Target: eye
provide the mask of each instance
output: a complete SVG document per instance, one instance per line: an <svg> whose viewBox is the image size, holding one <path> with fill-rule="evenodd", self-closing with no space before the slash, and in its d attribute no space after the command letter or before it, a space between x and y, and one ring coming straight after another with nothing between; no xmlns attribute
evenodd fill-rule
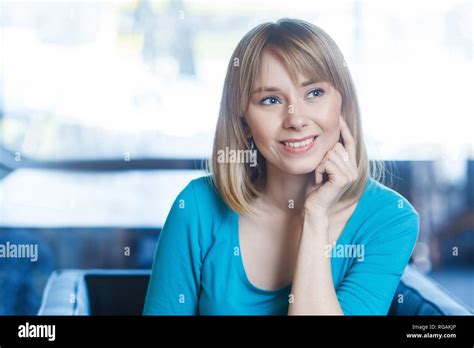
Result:
<svg viewBox="0 0 474 348"><path fill-rule="evenodd" d="M318 97L322 97L325 93L324 90L323 90L319 88L320 89L315 89L309 92L308 94L308 98Z"/></svg>
<svg viewBox="0 0 474 348"><path fill-rule="evenodd" d="M278 98L273 96L268 96L270 97L263 98L260 102L260 104L265 105L273 105L277 102L280 103L279 99Z"/></svg>

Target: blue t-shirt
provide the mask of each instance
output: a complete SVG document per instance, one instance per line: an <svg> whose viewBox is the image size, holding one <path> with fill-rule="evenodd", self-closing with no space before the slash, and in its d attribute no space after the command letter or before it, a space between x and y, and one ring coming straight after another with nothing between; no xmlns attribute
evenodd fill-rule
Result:
<svg viewBox="0 0 474 348"><path fill-rule="evenodd" d="M191 181L175 200L159 237L144 308L144 315L287 315L290 300L291 284L276 290L259 289L250 282L245 272L240 252L238 228L238 214L227 206L212 184L209 175ZM330 252L333 282L340 305L345 315L386 315L397 287L417 240L419 223L418 213L404 197L369 177L359 203Z"/></svg>

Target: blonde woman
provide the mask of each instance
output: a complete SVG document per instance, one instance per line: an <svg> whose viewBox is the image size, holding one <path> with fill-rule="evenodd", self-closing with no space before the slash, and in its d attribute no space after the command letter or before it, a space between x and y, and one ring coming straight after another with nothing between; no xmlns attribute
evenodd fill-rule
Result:
<svg viewBox="0 0 474 348"><path fill-rule="evenodd" d="M159 238L144 309L145 315L386 315L404 269L408 262L418 235L418 214L405 198L372 178L363 139L359 109L354 86L343 56L335 43L323 30L305 21L293 19L281 19L275 23L264 23L249 31L238 44L229 62L215 136L210 175L192 181L176 198ZM242 151L253 152L256 163L247 160L253 156L238 156Z"/></svg>

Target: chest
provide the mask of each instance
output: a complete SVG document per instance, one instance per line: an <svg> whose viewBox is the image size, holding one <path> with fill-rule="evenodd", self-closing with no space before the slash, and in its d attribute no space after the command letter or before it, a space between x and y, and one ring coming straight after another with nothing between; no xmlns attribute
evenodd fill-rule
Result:
<svg viewBox="0 0 474 348"><path fill-rule="evenodd" d="M240 252L245 272L248 279L255 287L266 290L275 290L289 285L292 281L298 254L298 248L302 230L302 219L280 217L276 216L262 216L251 218L247 216L241 216L239 220L239 234ZM338 240L355 208L354 205L335 218L330 220L329 229L329 244Z"/></svg>

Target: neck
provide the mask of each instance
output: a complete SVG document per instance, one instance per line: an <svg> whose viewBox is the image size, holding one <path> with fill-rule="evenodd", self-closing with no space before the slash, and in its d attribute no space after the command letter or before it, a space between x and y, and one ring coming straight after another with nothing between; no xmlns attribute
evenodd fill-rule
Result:
<svg viewBox="0 0 474 348"><path fill-rule="evenodd" d="M271 164L267 163L266 178L266 185L262 196L261 196L259 205L264 207L264 210L275 212L276 211L283 213L287 216L301 216L303 209L306 197L311 191L315 189L315 176L314 172L306 174L292 174L286 173ZM350 201L339 201L330 212L331 218L334 218L343 210L354 203L352 200Z"/></svg>
<svg viewBox="0 0 474 348"><path fill-rule="evenodd" d="M267 162L266 183L262 198L262 199L266 205L273 209L277 209L292 215L297 215L301 213L308 190L308 189L314 185L314 173L302 174L291 174L283 172L278 168L268 163Z"/></svg>

